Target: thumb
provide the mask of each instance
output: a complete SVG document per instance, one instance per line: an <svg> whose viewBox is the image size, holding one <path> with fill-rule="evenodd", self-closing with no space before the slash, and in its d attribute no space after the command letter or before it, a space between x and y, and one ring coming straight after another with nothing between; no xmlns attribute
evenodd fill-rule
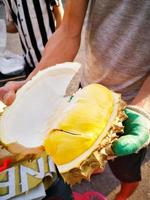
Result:
<svg viewBox="0 0 150 200"><path fill-rule="evenodd" d="M8 92L3 96L3 100L4 104L8 106L12 104L15 99L16 95L14 91L12 90Z"/></svg>

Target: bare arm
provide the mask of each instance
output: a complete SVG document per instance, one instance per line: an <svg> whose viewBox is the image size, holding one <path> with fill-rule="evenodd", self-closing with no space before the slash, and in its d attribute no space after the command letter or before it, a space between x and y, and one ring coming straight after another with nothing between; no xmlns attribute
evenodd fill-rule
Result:
<svg viewBox="0 0 150 200"><path fill-rule="evenodd" d="M7 32L10 33L17 33L18 31L18 30L13 20L11 10L9 6L9 5L8 1L3 1L3 2L5 6L6 20Z"/></svg>
<svg viewBox="0 0 150 200"><path fill-rule="evenodd" d="M27 80L28 80L38 72L38 71L43 69L49 66L55 65L56 63L60 63L68 61L72 61L75 57L78 51L80 44L80 39L82 27L84 20L85 15L88 4L88 0L75 0L77 1L68 0L66 3L65 8L64 17L62 22L60 26L56 31L50 38L46 46L41 60L37 66L29 76Z"/></svg>
<svg viewBox="0 0 150 200"><path fill-rule="evenodd" d="M14 21L8 21L7 24L7 32L10 33L17 33L18 31L14 23L12 22Z"/></svg>
<svg viewBox="0 0 150 200"><path fill-rule="evenodd" d="M64 13L64 10L61 2L59 6L56 6L58 5L53 6L53 12L56 23L56 29L59 27L62 21Z"/></svg>
<svg viewBox="0 0 150 200"><path fill-rule="evenodd" d="M132 105L135 105L142 108L146 111L150 113L150 74L145 81L138 94L135 98L132 103Z"/></svg>
<svg viewBox="0 0 150 200"><path fill-rule="evenodd" d="M12 84L6 84L4 87L0 88L0 100L1 100L7 105L9 105L14 101L15 97L15 93L17 89L18 89L35 75L38 71L50 66L55 65L55 64L70 61L72 61L75 57L80 45L80 40L82 27L84 19L84 18L88 4L88 0L68 0L65 7L65 14L62 22L60 26L56 31L50 38L48 41L46 46L41 60L37 66L29 76L24 82L18 83L13 82Z"/></svg>

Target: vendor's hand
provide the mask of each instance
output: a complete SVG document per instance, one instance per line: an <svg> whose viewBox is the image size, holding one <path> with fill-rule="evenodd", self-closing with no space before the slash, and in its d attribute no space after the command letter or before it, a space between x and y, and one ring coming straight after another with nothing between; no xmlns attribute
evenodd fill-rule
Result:
<svg viewBox="0 0 150 200"><path fill-rule="evenodd" d="M12 81L7 83L2 87L0 87L0 101L1 101L8 106L9 105L11 105L14 100L16 96L16 91L26 82L24 81Z"/></svg>
<svg viewBox="0 0 150 200"><path fill-rule="evenodd" d="M148 145L150 138L150 118L149 114L146 113L140 109L132 107L130 108L126 108L125 111L126 115L127 113L128 118L129 119L125 120L123 124L125 128L124 129L124 135L119 138L118 140L113 143L112 148L116 156L123 156L138 152L141 148L147 145Z"/></svg>

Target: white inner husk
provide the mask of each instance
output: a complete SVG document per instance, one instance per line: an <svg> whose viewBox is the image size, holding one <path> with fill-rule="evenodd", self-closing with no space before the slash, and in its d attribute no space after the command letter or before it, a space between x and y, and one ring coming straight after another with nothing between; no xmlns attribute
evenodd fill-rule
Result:
<svg viewBox="0 0 150 200"><path fill-rule="evenodd" d="M76 63L64 63L49 68L44 70L40 72L30 81L21 88L18 92L15 100L12 105L6 108L0 119L0 139L3 143L7 144L11 143L16 142L26 147L36 147L42 145L45 137L49 131L54 127L55 120L54 113L58 110L59 106L65 103L67 98L64 98L65 93L68 86L71 80L78 70L79 70L80 64ZM57 112L60 116L62 114Z"/></svg>

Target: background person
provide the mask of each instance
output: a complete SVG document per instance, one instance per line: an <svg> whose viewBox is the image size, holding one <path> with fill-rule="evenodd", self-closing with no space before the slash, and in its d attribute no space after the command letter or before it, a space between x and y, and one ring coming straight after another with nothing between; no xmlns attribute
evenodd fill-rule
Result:
<svg viewBox="0 0 150 200"><path fill-rule="evenodd" d="M7 16L7 31L10 33L14 33L18 32L23 52L24 59L25 63L25 67L26 77L30 74L40 60L45 46L48 40L60 25L63 17L63 8L61 0L19 0L14 0L10 1L8 0L4 0ZM72 200L72 193L70 188L67 184L66 185L56 169L54 177L50 181L50 177L43 178L43 183L45 187L46 191L46 196L44 199L54 199ZM37 185L34 189L35 194L32 196L36 196L36 192L38 193L40 189ZM48 157L45 162L45 155L42 157L45 165L48 165ZM20 198L31 198L24 196ZM31 164L31 168L33 167L32 164L35 160ZM24 81L19 82L23 83ZM18 197L13 197L16 198Z"/></svg>

